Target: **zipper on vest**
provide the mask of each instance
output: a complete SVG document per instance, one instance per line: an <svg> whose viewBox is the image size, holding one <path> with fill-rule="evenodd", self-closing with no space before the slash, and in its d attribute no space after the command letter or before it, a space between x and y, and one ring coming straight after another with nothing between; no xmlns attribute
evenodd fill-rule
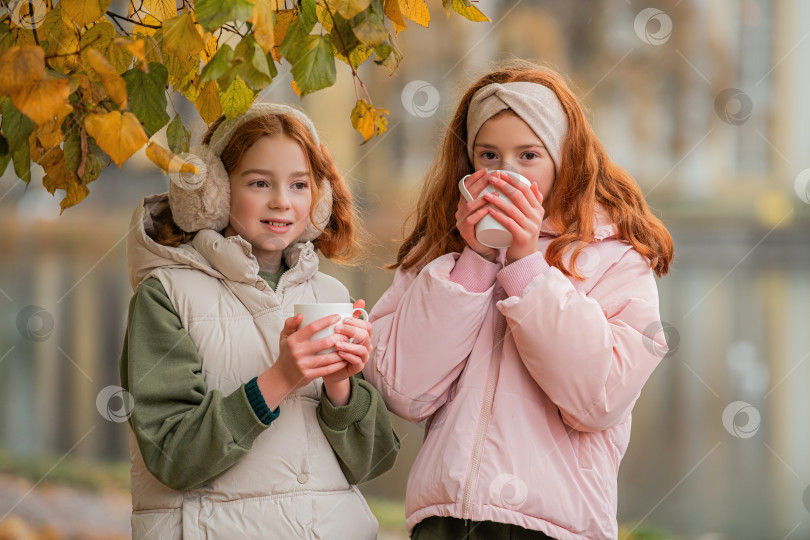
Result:
<svg viewBox="0 0 810 540"><path fill-rule="evenodd" d="M494 345L489 367L487 389L481 412L474 450L473 461L467 480L462 511L462 519L471 520L470 510L473 486L474 482L477 478L480 466L482 446L491 410L494 393L495 380L497 376L499 363L506 323L504 316L499 313L495 344Z"/></svg>

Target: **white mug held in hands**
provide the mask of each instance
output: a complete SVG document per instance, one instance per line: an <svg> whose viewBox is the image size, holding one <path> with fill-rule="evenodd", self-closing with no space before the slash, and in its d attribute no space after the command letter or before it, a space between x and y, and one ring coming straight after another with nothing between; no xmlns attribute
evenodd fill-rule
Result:
<svg viewBox="0 0 810 540"><path fill-rule="evenodd" d="M352 303L316 303L294 304L294 315L303 314L303 319L299 328L306 326L317 320L328 316L341 315L341 320L318 332L311 337L309 341L313 341L327 337L335 333L334 327L341 321L346 318L352 318L356 312L360 312L360 319L367 321L369 317L368 313L362 308L354 308ZM319 352L319 354L323 354L336 351L334 347Z"/></svg>
<svg viewBox="0 0 810 540"><path fill-rule="evenodd" d="M476 234L476 239L485 246L497 249L507 248L511 246L513 239L512 234L500 223L492 216L487 214L477 223L475 228ZM514 171L494 170L489 173L505 173L509 175L514 179L528 186L531 184L525 177ZM473 198L466 187L465 180L471 175L467 175L459 181L459 189L462 195L467 202L472 202ZM510 200L505 194L490 184L479 193L478 198L483 197L485 193L490 193L495 192L508 200Z"/></svg>

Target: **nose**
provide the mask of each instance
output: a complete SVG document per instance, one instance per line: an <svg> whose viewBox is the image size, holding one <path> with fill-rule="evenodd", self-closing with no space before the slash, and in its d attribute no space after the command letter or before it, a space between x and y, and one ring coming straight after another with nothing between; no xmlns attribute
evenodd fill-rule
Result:
<svg viewBox="0 0 810 540"><path fill-rule="evenodd" d="M283 187L279 186L271 191L270 197L268 201L268 207L276 209L289 209L290 205L289 199L287 195L286 191Z"/></svg>

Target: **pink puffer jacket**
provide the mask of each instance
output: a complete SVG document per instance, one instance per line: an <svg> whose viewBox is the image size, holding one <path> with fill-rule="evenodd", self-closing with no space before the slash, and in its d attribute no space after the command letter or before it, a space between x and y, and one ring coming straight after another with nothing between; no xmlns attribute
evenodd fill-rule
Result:
<svg viewBox="0 0 810 540"><path fill-rule="evenodd" d="M667 350L660 327L657 286L647 260L625 242L616 238L614 227L599 214L594 242L586 247L576 263L584 281L567 277L542 258L555 233L545 226L539 240L540 251L504 267L502 260L492 264L469 249L441 256L418 272L397 270L393 283L372 310L375 350L363 373L377 387L393 412L414 423L428 418L424 443L409 476L406 498L407 527L410 532L420 520L433 515L507 523L541 531L558 540L613 539L617 537L617 472L630 437L631 410L645 382Z"/></svg>

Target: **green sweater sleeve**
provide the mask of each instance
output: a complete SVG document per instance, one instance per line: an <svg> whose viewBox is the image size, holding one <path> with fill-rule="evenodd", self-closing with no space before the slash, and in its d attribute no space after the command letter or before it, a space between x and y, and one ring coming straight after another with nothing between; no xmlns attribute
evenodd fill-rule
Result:
<svg viewBox="0 0 810 540"><path fill-rule="evenodd" d="M389 413L382 398L376 388L364 379L361 373L351 377L351 398L345 406L336 407L329 401L324 388L317 410L317 417L322 430L334 451L344 475L352 485L373 479L392 468L400 446L400 442L390 423Z"/></svg>
<svg viewBox="0 0 810 540"><path fill-rule="evenodd" d="M217 390L208 391L201 370L201 360L193 343L159 280L151 277L139 286L129 305L128 321L120 363L120 374L123 388L133 396L134 403L129 420L147 468L159 481L176 490L197 488L208 483L225 472L249 451L255 438L268 427L258 416L244 385L226 397Z"/></svg>

